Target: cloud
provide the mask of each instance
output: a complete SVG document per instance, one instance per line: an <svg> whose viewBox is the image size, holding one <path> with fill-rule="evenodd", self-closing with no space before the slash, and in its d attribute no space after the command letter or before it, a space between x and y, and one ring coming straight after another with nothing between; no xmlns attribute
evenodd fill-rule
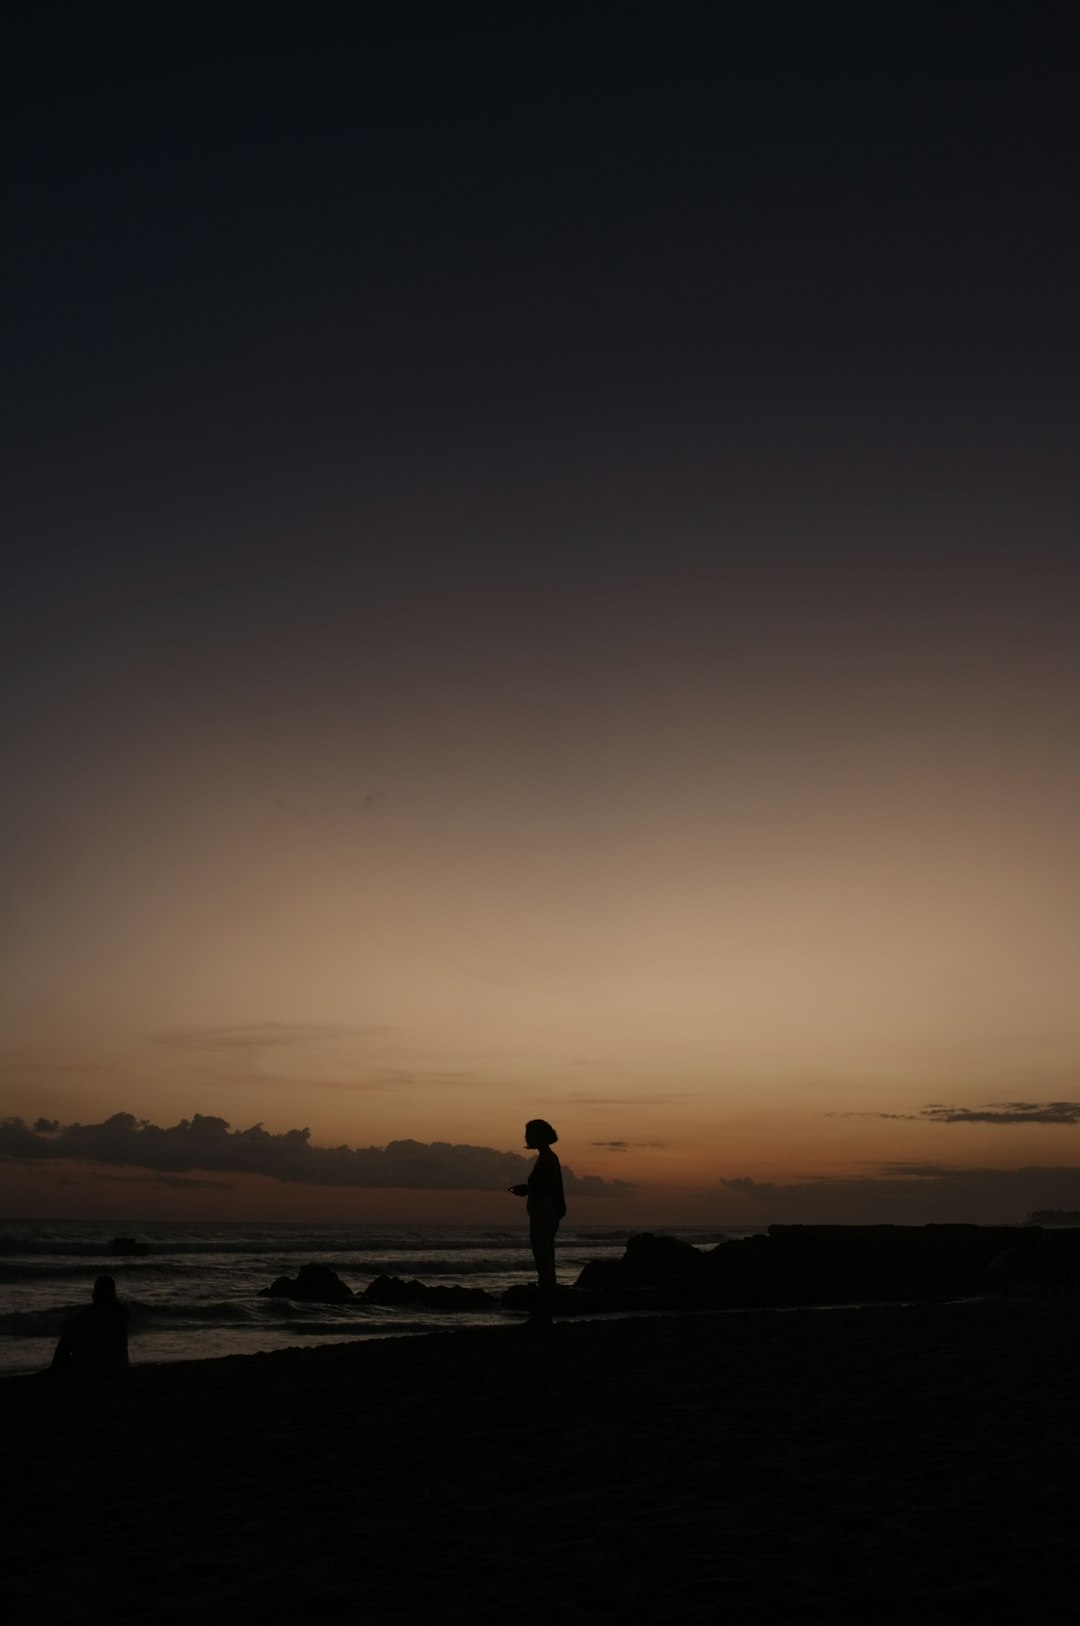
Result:
<svg viewBox="0 0 1080 1626"><path fill-rule="evenodd" d="M933 1121L945 1123L976 1123L1006 1125L1030 1124L1080 1125L1080 1102L1058 1101L1046 1103L1033 1103L1021 1102L995 1103L976 1108L935 1105L929 1106L919 1115Z"/></svg>
<svg viewBox="0 0 1080 1626"><path fill-rule="evenodd" d="M721 1178L719 1197L738 1199L764 1223L1018 1223L1033 1209L1080 1208L1080 1167L959 1168L936 1164L894 1163L881 1166L874 1176L812 1178L786 1183L761 1182L747 1177Z"/></svg>
<svg viewBox="0 0 1080 1626"><path fill-rule="evenodd" d="M498 1190L523 1181L532 1161L517 1153L476 1146L401 1140L383 1147L311 1146L308 1128L271 1133L258 1123L245 1130L232 1130L225 1119L198 1114L166 1129L121 1111L99 1124L71 1124L46 1132L28 1126L21 1118L9 1118L0 1123L0 1159L35 1163L58 1159L115 1167L132 1167L172 1175L192 1171L264 1175L280 1181L333 1186L443 1190ZM577 1175L564 1165L565 1189L579 1196L618 1196L633 1190L628 1182Z"/></svg>
<svg viewBox="0 0 1080 1626"><path fill-rule="evenodd" d="M72 1061L60 1054L8 1048L0 1051L0 1066L10 1075L44 1075L50 1077L67 1074L77 1075L81 1079L95 1077L110 1080L115 1079L115 1067L105 1062L95 1062L85 1058Z"/></svg>
<svg viewBox="0 0 1080 1626"><path fill-rule="evenodd" d="M921 1113L898 1113L863 1110L847 1110L845 1111L831 1111L824 1114L829 1117L850 1118L862 1117L879 1120L902 1121L919 1121L922 1115Z"/></svg>
<svg viewBox="0 0 1080 1626"><path fill-rule="evenodd" d="M456 1075L424 1074L401 1068L365 1068L362 1077L335 1078L323 1076L304 1069L303 1086L306 1091L346 1093L356 1095L388 1092L418 1085L459 1084L475 1076L465 1072ZM223 1068L214 1070L213 1077L207 1080L206 1088L216 1088L224 1084L237 1088L263 1091L280 1086L294 1089L296 1081L270 1072Z"/></svg>
<svg viewBox="0 0 1080 1626"><path fill-rule="evenodd" d="M930 1104L916 1113L901 1113L870 1111L845 1111L825 1115L843 1117L869 1117L881 1120L926 1121L941 1123L975 1123L997 1125L1035 1124L1069 1126L1080 1124L1080 1102L1062 1101L1036 1103L1018 1102L992 1103L976 1107L966 1107Z"/></svg>
<svg viewBox="0 0 1080 1626"><path fill-rule="evenodd" d="M156 1177L133 1175L112 1174L95 1172L89 1177L97 1182L130 1185L155 1185L157 1181Z"/></svg>
<svg viewBox="0 0 1080 1626"><path fill-rule="evenodd" d="M939 1164L918 1164L901 1162L881 1166L878 1171L883 1177L936 1179L958 1172Z"/></svg>
<svg viewBox="0 0 1080 1626"><path fill-rule="evenodd" d="M667 1144L655 1141L643 1142L628 1142L624 1140L600 1140L589 1143L594 1147L621 1152L633 1149L667 1149Z"/></svg>
<svg viewBox="0 0 1080 1626"><path fill-rule="evenodd" d="M236 1050L261 1049L272 1046L292 1046L353 1039L367 1039L384 1036L390 1029L383 1025L375 1024L348 1026L314 1023L271 1022L202 1027L194 1026L165 1031L156 1035L157 1042L172 1048L187 1050Z"/></svg>
<svg viewBox="0 0 1080 1626"><path fill-rule="evenodd" d="M549 1100L576 1107L625 1107L630 1108L663 1105L700 1098L702 1091L680 1091L673 1090L622 1096L599 1094L595 1095L572 1091L560 1096L548 1096Z"/></svg>
<svg viewBox="0 0 1080 1626"><path fill-rule="evenodd" d="M232 1182L215 1180L205 1180L172 1174L134 1175L104 1174L97 1171L90 1176L93 1180L103 1182L145 1185L157 1188L213 1190L234 1190Z"/></svg>

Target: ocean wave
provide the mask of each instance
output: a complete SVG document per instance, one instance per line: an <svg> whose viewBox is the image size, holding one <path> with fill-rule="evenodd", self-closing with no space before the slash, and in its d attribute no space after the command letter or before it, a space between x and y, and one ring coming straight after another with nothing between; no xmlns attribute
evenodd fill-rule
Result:
<svg viewBox="0 0 1080 1626"><path fill-rule="evenodd" d="M22 1338L58 1337L66 1321L84 1307L84 1303L11 1312L0 1315L0 1337Z"/></svg>
<svg viewBox="0 0 1080 1626"><path fill-rule="evenodd" d="M77 1282L91 1282L108 1267L107 1272L122 1281L137 1276L143 1279L159 1277L178 1277L190 1273L192 1267L176 1260L149 1260L142 1258L111 1258L91 1262L71 1260L67 1262L46 1263L18 1261L0 1262L0 1283L25 1283L67 1280Z"/></svg>
<svg viewBox="0 0 1080 1626"><path fill-rule="evenodd" d="M451 1277L456 1279L477 1275L517 1274L531 1259L530 1248L525 1244L519 1246L513 1253L500 1258L478 1257L463 1261L459 1259L398 1258L376 1260L364 1259L335 1261L335 1268L341 1276L374 1277L385 1274L404 1277Z"/></svg>
<svg viewBox="0 0 1080 1626"><path fill-rule="evenodd" d="M100 1241L81 1238L57 1238L2 1235L0 1239L0 1256L22 1256L112 1260L133 1257L122 1252L115 1252L108 1240Z"/></svg>
<svg viewBox="0 0 1080 1626"><path fill-rule="evenodd" d="M98 1273L96 1267L89 1265L65 1264L43 1265L16 1263L0 1263L0 1283L18 1283L38 1281L92 1279Z"/></svg>
<svg viewBox="0 0 1080 1626"><path fill-rule="evenodd" d="M151 1330L214 1325L251 1326L273 1320L293 1320L306 1324L310 1313L326 1316L327 1306L297 1306L283 1300L259 1300L252 1304L237 1300L202 1303L149 1303L128 1299L129 1331L132 1337ZM0 1315L0 1337L35 1337L58 1336L65 1322L87 1305L83 1302L13 1311Z"/></svg>
<svg viewBox="0 0 1080 1626"><path fill-rule="evenodd" d="M518 1250L527 1245L524 1226L488 1228L467 1231L451 1227L379 1227L371 1235L362 1227L270 1227L254 1230L191 1232L181 1227L148 1225L128 1234L149 1252L135 1256L114 1252L111 1236L86 1237L86 1226L41 1231L28 1225L0 1232L0 1259L144 1260L162 1261L179 1256L199 1257L336 1256L379 1257L407 1252L414 1256L494 1254ZM626 1241L627 1230L592 1232L566 1228L564 1240L577 1247Z"/></svg>

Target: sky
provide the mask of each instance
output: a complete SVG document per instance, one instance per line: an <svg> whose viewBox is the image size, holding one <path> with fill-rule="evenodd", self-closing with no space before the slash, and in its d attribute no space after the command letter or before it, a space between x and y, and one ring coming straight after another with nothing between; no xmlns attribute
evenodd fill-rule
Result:
<svg viewBox="0 0 1080 1626"><path fill-rule="evenodd" d="M411 8L24 6L10 25L16 140L7 170L6 497L0 828L0 1108L0 1209L13 1216L510 1220L527 1117L553 1121L579 1222L731 1225L790 1220L1020 1220L1035 1207L1080 1208L1077 439L1073 83L1066 7L765 4Z"/></svg>

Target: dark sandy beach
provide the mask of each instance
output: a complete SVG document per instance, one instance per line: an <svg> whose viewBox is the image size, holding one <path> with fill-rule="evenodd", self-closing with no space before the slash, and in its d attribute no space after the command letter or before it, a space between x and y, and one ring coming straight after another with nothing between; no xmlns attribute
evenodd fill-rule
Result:
<svg viewBox="0 0 1080 1626"><path fill-rule="evenodd" d="M0 1604L10 1622L371 1621L846 1620L872 1622L1073 1621L1080 1599L1080 1420L1080 1327L1075 1306L1024 1302L712 1315L562 1324L540 1335L511 1328L135 1369L118 1388L18 1377L0 1383L6 1482L14 1503L6 1524Z"/></svg>

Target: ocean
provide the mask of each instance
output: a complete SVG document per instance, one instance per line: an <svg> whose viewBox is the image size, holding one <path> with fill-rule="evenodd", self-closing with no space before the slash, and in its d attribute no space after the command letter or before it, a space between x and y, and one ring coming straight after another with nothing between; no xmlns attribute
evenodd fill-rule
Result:
<svg viewBox="0 0 1080 1626"><path fill-rule="evenodd" d="M88 1302L95 1277L106 1272L115 1277L120 1298L129 1306L130 1357L134 1364L200 1359L365 1338L424 1333L440 1327L508 1324L521 1316L497 1308L452 1312L348 1302L342 1305L307 1304L260 1296L260 1290L309 1261L327 1264L358 1294L380 1274L420 1280L430 1285L480 1287L497 1296L510 1286L536 1280L525 1227L357 1224L147 1223L0 1221L0 1375L47 1368L64 1320ZM559 1283L571 1286L588 1259L621 1258L629 1230L563 1226L559 1234L557 1264ZM697 1246L711 1247L731 1232L680 1228L678 1234ZM117 1256L109 1247L115 1235L133 1236L148 1251L135 1257Z"/></svg>

